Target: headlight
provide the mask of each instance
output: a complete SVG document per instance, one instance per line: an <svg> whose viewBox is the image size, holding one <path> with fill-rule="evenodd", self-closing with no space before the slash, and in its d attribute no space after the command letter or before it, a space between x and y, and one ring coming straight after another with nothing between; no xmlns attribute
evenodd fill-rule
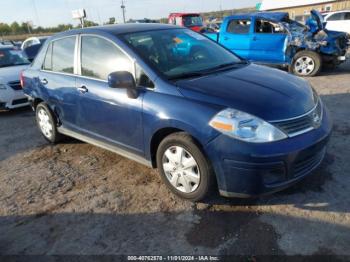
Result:
<svg viewBox="0 0 350 262"><path fill-rule="evenodd" d="M7 88L8 87L4 84L0 84L0 90L6 90Z"/></svg>
<svg viewBox="0 0 350 262"><path fill-rule="evenodd" d="M287 135L280 130L269 123L259 118L243 112L233 109L225 109L213 117L209 124L215 129L219 131L224 134L234 138L248 142L257 143L262 143L276 141L281 140L287 138Z"/></svg>

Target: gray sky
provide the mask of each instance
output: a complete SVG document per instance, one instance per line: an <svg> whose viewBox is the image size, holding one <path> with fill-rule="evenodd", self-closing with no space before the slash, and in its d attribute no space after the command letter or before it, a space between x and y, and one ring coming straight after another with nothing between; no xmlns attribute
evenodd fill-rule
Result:
<svg viewBox="0 0 350 262"><path fill-rule="evenodd" d="M116 17L118 22L122 22L122 17L120 7L121 0L29 0L3 0L1 4L0 13L0 22L10 23L14 21L24 22L25 21L33 21L34 25L47 26L54 26L60 23L74 23L71 17L71 10L85 7L89 19L98 22L106 22L109 17ZM236 0L125 0L126 4L126 12L127 19L156 18L167 17L170 12L192 12L215 11L222 9L228 9L254 6L260 0L246 0L242 1Z"/></svg>

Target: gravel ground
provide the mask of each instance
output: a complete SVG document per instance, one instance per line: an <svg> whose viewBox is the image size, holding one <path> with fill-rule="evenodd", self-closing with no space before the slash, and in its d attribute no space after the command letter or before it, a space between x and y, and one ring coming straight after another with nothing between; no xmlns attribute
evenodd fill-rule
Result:
<svg viewBox="0 0 350 262"><path fill-rule="evenodd" d="M164 254L200 254L279 255L286 254L321 255L325 254L350 255L350 157L348 152L350 144L350 73L350 64L346 64L334 71L325 72L320 76L309 79L320 94L331 112L334 120L334 130L326 158L321 167L304 181L285 191L261 199L249 200L226 199L216 196L204 203L195 204L181 200L170 193L162 183L157 172L102 149L74 140L70 140L54 146L46 143L37 130L32 112L28 109L0 113L0 254Z"/></svg>

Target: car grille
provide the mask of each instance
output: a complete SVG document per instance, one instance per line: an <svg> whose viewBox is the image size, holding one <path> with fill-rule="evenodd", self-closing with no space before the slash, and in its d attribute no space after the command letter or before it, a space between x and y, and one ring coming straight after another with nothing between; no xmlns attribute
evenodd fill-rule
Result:
<svg viewBox="0 0 350 262"><path fill-rule="evenodd" d="M295 178L301 176L310 171L320 164L324 157L326 152L326 148L324 147L322 150L313 155L299 159L296 160L293 166L293 178Z"/></svg>
<svg viewBox="0 0 350 262"><path fill-rule="evenodd" d="M8 82L8 84L12 89L17 91L18 90L22 90L21 83L20 85L20 81L11 81L13 82Z"/></svg>
<svg viewBox="0 0 350 262"><path fill-rule="evenodd" d="M28 99L26 98L21 99L13 100L12 105L14 105L23 104L28 102Z"/></svg>
<svg viewBox="0 0 350 262"><path fill-rule="evenodd" d="M307 132L320 126L322 119L322 104L320 100L318 100L318 102L315 108L306 114L302 116L295 118L287 120L277 121L273 121L272 123L279 128L284 132L290 137L291 137Z"/></svg>

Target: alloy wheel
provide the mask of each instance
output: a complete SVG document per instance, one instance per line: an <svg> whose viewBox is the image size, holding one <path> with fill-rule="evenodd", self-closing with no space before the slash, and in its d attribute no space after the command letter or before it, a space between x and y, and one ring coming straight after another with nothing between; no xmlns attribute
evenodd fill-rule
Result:
<svg viewBox="0 0 350 262"><path fill-rule="evenodd" d="M314 71L315 67L315 61L310 57L306 56L302 56L296 60L294 67L296 72L300 75L304 75L305 76L310 74Z"/></svg>

